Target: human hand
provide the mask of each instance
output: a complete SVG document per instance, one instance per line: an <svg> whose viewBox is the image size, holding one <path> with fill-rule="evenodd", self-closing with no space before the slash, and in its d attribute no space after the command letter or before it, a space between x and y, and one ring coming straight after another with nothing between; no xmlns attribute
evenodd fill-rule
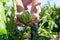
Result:
<svg viewBox="0 0 60 40"><path fill-rule="evenodd" d="M35 19L28 23L27 25L30 26L34 26L38 25L38 19L36 17Z"/></svg>
<svg viewBox="0 0 60 40"><path fill-rule="evenodd" d="M26 26L24 24L19 21L19 18L20 14L16 14L14 18L14 22L19 26L23 26L21 27Z"/></svg>
<svg viewBox="0 0 60 40"><path fill-rule="evenodd" d="M33 21L27 24L29 26L35 26L39 24L34 22L36 21Z"/></svg>

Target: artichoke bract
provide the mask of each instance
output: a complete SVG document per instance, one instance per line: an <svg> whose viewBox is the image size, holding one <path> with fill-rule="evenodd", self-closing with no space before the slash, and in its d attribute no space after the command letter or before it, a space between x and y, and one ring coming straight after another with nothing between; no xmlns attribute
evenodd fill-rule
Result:
<svg viewBox="0 0 60 40"><path fill-rule="evenodd" d="M28 12L22 12L22 13L19 18L20 22L24 23L25 24L30 23L28 22L32 21L32 17L30 13Z"/></svg>

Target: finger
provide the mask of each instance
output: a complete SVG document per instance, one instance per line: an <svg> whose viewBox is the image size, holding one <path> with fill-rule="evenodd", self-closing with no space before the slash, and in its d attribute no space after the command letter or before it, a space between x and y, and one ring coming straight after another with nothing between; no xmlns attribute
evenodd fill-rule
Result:
<svg viewBox="0 0 60 40"><path fill-rule="evenodd" d="M32 22L28 24L31 26L35 26L34 25Z"/></svg>
<svg viewBox="0 0 60 40"><path fill-rule="evenodd" d="M18 25L22 26L26 26L22 23L18 22Z"/></svg>
<svg viewBox="0 0 60 40"><path fill-rule="evenodd" d="M26 25L22 24L23 27Z"/></svg>
<svg viewBox="0 0 60 40"><path fill-rule="evenodd" d="M33 20L31 24L35 25L34 26L38 24L38 23L34 21Z"/></svg>
<svg viewBox="0 0 60 40"><path fill-rule="evenodd" d="M17 17L15 15L14 20L16 24L17 21Z"/></svg>
<svg viewBox="0 0 60 40"><path fill-rule="evenodd" d="M19 22L15 23L18 25L21 25L21 23Z"/></svg>

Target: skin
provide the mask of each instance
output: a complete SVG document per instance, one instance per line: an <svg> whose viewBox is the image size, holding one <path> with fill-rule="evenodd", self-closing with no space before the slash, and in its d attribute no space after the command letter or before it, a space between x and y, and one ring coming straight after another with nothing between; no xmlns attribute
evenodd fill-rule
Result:
<svg viewBox="0 0 60 40"><path fill-rule="evenodd" d="M21 0L23 1L19 0L16 0L17 9L17 13L15 15L14 20L17 25L21 26L25 26L24 24L20 22L18 17L23 13L21 12L27 11L31 14L33 18L32 21L25 25L28 26L29 25L30 26L34 26L38 24L39 20L39 14L41 10L40 7L39 3L40 5L41 1L42 0Z"/></svg>

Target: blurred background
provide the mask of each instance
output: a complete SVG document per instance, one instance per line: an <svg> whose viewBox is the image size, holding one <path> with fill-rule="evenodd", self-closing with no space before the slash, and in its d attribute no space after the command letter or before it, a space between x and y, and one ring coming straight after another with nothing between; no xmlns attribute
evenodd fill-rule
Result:
<svg viewBox="0 0 60 40"><path fill-rule="evenodd" d="M39 35L38 37L34 37L34 40L38 40L39 37L39 40L60 40L60 0L42 0L41 3L40 7L41 5L41 13L39 14L40 16L40 20L39 27L38 31ZM16 12L16 1L14 0L0 0L0 40L24 40L24 36L29 35L30 37L30 31L31 33L30 27L24 27L23 31L20 32L17 28L17 26L14 22L14 16Z"/></svg>

